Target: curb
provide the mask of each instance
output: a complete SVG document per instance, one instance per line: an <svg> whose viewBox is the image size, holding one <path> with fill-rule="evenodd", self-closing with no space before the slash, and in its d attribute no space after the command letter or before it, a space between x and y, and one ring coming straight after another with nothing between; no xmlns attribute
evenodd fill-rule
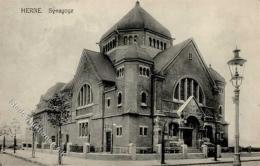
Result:
<svg viewBox="0 0 260 166"><path fill-rule="evenodd" d="M183 166L200 165L207 165L220 164L229 163L233 163L233 161L231 160L229 161L216 161L196 163L187 163L171 164L157 164L152 166ZM50 165L42 163L43 162L36 161L30 158L23 157L12 153L4 152L2 153L5 154L6 154L23 160L31 163L37 164L43 166L50 166ZM260 161L260 158L256 159L247 159L243 160L242 158L241 162L247 162Z"/></svg>
<svg viewBox="0 0 260 166"><path fill-rule="evenodd" d="M5 154L18 158L23 160L29 162L43 166L49 166L49 165L36 161L33 160L28 158L16 155L11 153L6 152L2 152Z"/></svg>
<svg viewBox="0 0 260 166"><path fill-rule="evenodd" d="M233 163L233 161L217 161L215 162L211 162L195 163L186 163L180 164L182 163L176 164L164 164L152 165L155 166L183 166L198 165L207 165L220 164L229 163ZM241 164L243 162L247 162L260 161L260 159L251 159L249 160L241 160Z"/></svg>

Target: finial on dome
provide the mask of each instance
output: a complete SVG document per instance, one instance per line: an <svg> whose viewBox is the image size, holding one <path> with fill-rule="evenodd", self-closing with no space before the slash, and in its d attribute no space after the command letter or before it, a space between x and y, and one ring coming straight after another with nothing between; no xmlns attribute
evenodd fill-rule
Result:
<svg viewBox="0 0 260 166"><path fill-rule="evenodd" d="M140 2L137 0L136 2L136 6L140 6Z"/></svg>
<svg viewBox="0 0 260 166"><path fill-rule="evenodd" d="M212 66L213 65L209 64L209 68L212 68Z"/></svg>

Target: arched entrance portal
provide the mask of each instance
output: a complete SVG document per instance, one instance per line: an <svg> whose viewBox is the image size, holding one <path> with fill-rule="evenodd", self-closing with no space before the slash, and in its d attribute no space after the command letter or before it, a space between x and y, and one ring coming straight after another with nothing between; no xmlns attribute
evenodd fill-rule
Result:
<svg viewBox="0 0 260 166"><path fill-rule="evenodd" d="M199 132L199 128L200 126L199 122L197 118L193 116L191 116L187 118L185 130L183 132L183 139L185 144L190 147L198 147Z"/></svg>

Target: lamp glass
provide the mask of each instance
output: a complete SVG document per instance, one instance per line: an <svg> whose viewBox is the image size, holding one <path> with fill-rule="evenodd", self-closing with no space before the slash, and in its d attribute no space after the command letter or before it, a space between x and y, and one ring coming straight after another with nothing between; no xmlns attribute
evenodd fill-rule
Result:
<svg viewBox="0 0 260 166"><path fill-rule="evenodd" d="M238 54L239 50L235 50L234 52L235 54L234 58L229 61L228 62L229 68L231 75L231 81L233 86L238 87L242 84L243 77L245 64L246 60L240 57L239 56Z"/></svg>

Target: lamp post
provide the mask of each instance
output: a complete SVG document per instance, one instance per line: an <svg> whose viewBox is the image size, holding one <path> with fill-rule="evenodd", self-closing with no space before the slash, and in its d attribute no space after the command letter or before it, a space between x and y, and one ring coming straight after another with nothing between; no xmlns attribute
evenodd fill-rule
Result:
<svg viewBox="0 0 260 166"><path fill-rule="evenodd" d="M240 57L239 54L240 50L237 48L232 52L234 53L234 57L230 60L228 62L229 69L231 74L231 80L230 80L235 89L234 91L235 97L234 95L235 111L235 143L234 160L233 165L235 166L239 166L241 165L239 149L239 94L240 90L239 87L241 86L243 78L244 64L246 61L246 60Z"/></svg>
<svg viewBox="0 0 260 166"><path fill-rule="evenodd" d="M15 132L14 139L14 148L13 146L14 153L16 153L16 149L17 143L16 138L16 134Z"/></svg>
<svg viewBox="0 0 260 166"><path fill-rule="evenodd" d="M165 131L166 123L168 122L163 122L163 124L161 134L162 135L161 140L161 164L166 164L165 159L165 138L164 140L165 136Z"/></svg>

